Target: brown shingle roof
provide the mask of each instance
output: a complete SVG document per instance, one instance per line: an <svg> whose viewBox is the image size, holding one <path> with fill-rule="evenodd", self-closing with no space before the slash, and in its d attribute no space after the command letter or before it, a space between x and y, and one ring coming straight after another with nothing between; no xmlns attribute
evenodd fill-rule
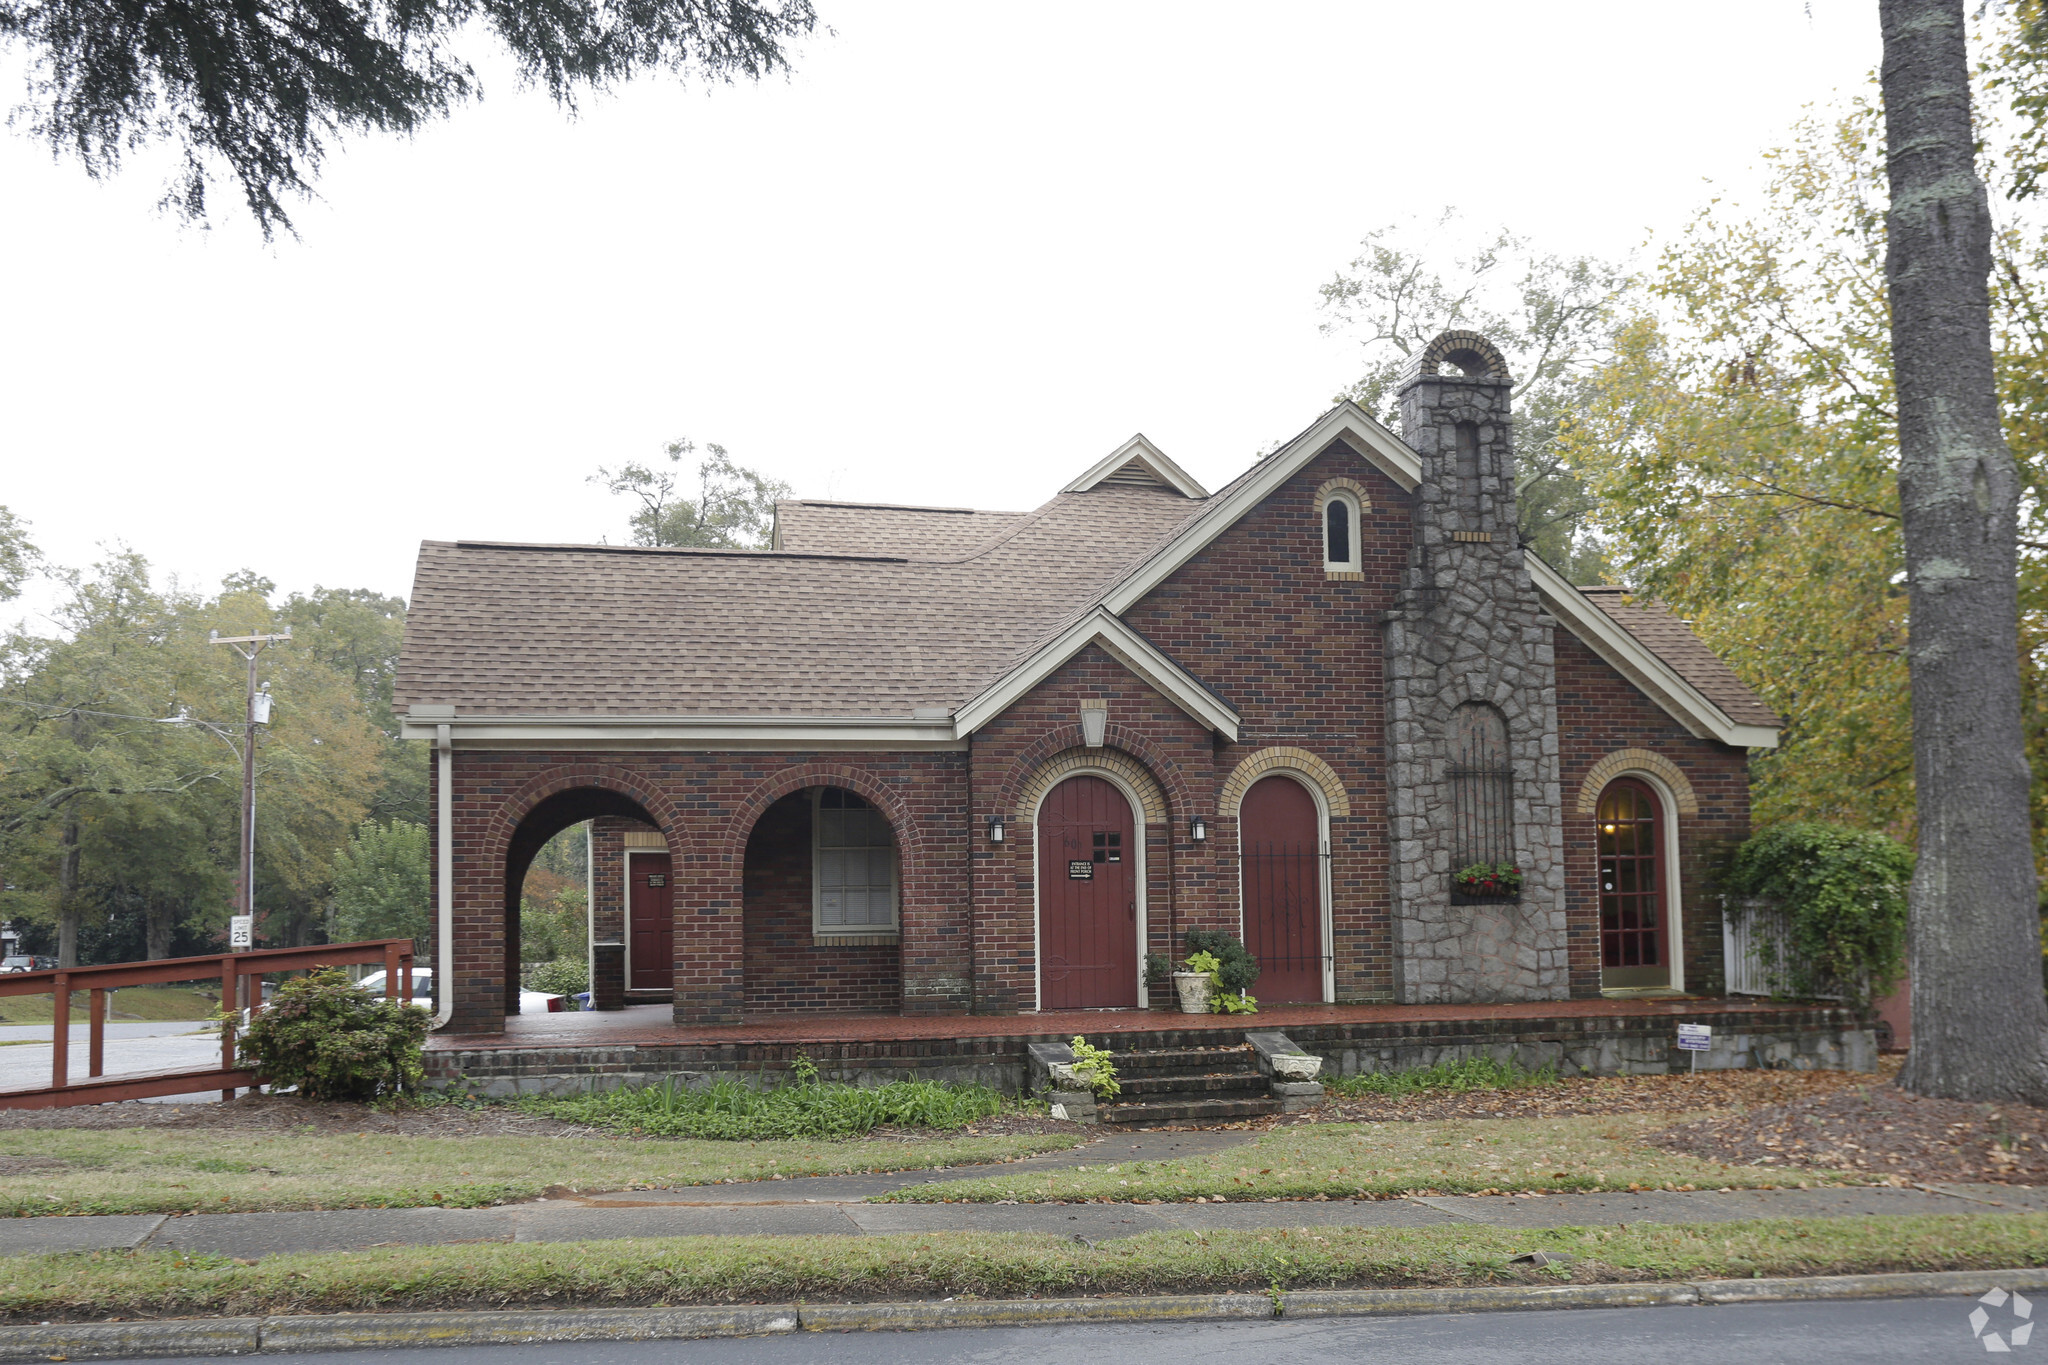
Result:
<svg viewBox="0 0 2048 1365"><path fill-rule="evenodd" d="M1105 486L1085 493L1060 495L961 559L455 542L423 543L395 693L396 704L447 703L466 714L550 714L906 716L917 706L957 706L1002 676L1033 646L1202 505L1163 490Z"/></svg>
<svg viewBox="0 0 2048 1365"><path fill-rule="evenodd" d="M778 550L790 551L900 555L915 558L960 558L1022 521L1029 513L788 499L776 504L775 535Z"/></svg>
<svg viewBox="0 0 2048 1365"><path fill-rule="evenodd" d="M1781 728L1785 722L1682 620L1656 601L1632 596L1621 586L1603 585L1579 589L1600 610L1656 655L1737 724Z"/></svg>

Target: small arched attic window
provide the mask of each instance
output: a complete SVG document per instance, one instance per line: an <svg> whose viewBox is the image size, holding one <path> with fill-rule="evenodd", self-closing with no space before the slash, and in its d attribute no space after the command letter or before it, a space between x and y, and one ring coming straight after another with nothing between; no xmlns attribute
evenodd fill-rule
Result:
<svg viewBox="0 0 2048 1365"><path fill-rule="evenodd" d="M1362 567L1362 514L1366 505L1360 491L1351 480L1333 480L1319 489L1317 498L1321 527L1324 568L1327 574L1358 575Z"/></svg>

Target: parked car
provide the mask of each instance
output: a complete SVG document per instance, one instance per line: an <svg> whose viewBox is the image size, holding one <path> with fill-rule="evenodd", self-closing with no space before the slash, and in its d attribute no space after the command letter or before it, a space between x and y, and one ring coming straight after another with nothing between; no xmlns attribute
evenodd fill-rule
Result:
<svg viewBox="0 0 2048 1365"><path fill-rule="evenodd" d="M520 994L520 1009L522 1014L561 1012L570 1008L562 995L523 990ZM424 1005L434 1000L434 968L422 967L413 969L413 988L415 1002ZM382 996L385 990L385 972L380 969L364 977L357 985L375 995Z"/></svg>
<svg viewBox="0 0 2048 1365"><path fill-rule="evenodd" d="M23 955L10 955L0 961L0 972L12 973L49 970L55 970L59 964L56 957Z"/></svg>

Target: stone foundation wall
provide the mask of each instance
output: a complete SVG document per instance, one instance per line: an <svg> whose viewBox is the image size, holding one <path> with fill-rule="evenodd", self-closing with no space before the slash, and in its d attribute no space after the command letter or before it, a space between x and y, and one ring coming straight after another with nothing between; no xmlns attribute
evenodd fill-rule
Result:
<svg viewBox="0 0 2048 1365"><path fill-rule="evenodd" d="M519 1094L571 1094L653 1084L672 1078L685 1086L702 1086L723 1075L754 1085L782 1084L799 1056L809 1056L824 1078L869 1087L909 1078L988 1085L1010 1094L1023 1094L1029 1083L1031 1044L1069 1044L1072 1034L1001 1037L780 1044L683 1044L429 1050L425 1058L428 1085L500 1098ZM1563 1076L1666 1074L1690 1069L1690 1055L1675 1048L1677 1015L1476 1020L1394 1020L1312 1025L1245 1022L1201 1027L1172 1027L1092 1036L1090 1042L1119 1051L1239 1045L1252 1033L1282 1032L1302 1050L1323 1057L1325 1077L1391 1071L1474 1057L1514 1060L1532 1069L1553 1063ZM1714 1049L1700 1055L1699 1069L1875 1070L1877 1051L1872 1019L1847 1009L1787 1007L1693 1012L1682 1018L1712 1026Z"/></svg>

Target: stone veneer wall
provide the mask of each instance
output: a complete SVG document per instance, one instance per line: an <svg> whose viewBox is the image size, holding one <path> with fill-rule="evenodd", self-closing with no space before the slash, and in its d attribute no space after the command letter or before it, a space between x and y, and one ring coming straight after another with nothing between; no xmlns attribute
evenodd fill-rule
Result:
<svg viewBox="0 0 2048 1365"><path fill-rule="evenodd" d="M1028 1083L1030 1043L1067 1043L1072 1033L978 1037L964 1033L958 1038L839 1040L823 1037L783 1043L690 1042L466 1049L437 1042L423 1058L429 1085L495 1096L578 1093L673 1080L694 1087L722 1077L766 1087L784 1083L798 1056L809 1057L824 1077L866 1086L914 1078L986 1084L1016 1095ZM1563 1075L1665 1074L1689 1069L1691 1056L1675 1048L1675 1015L1394 1020L1286 1025L1285 1037L1324 1060L1327 1076L1392 1071L1463 1058L1515 1059L1532 1068L1554 1063ZM1710 1025L1714 1050L1700 1055L1699 1069L1874 1070L1877 1053L1871 1020L1848 1009L1800 1006L1716 1008L1709 1003L1684 1013L1683 1019ZM1197 1022L1169 1017L1156 1029L1087 1035L1096 1046L1124 1050L1237 1046L1259 1029L1252 1020Z"/></svg>
<svg viewBox="0 0 2048 1365"><path fill-rule="evenodd" d="M1542 611L1516 538L1508 378L1494 355L1495 371L1484 375L1414 374L1399 391L1404 437L1422 459L1422 480L1414 502L1414 532L1399 607L1389 612L1385 640L1394 859L1394 948L1398 999L1412 1003L1563 999L1570 990L1558 760L1552 618ZM1525 874L1520 902L1452 904L1450 880L1454 862L1449 737L1453 710L1467 700L1490 703L1507 719L1516 859ZM1479 487L1459 488L1456 428L1463 423L1476 428Z"/></svg>

